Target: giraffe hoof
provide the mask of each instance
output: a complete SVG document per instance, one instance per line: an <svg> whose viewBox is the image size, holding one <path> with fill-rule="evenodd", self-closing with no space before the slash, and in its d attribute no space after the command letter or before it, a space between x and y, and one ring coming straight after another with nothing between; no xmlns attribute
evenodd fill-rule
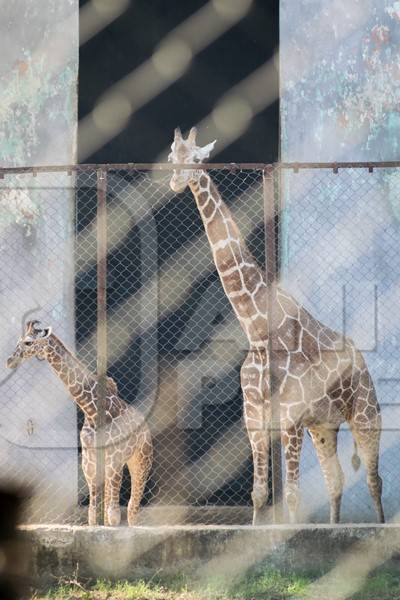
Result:
<svg viewBox="0 0 400 600"><path fill-rule="evenodd" d="M288 510L289 516L289 520L290 524L294 524L298 523L299 492L298 488L288 483L285 490L285 498Z"/></svg>
<svg viewBox="0 0 400 600"><path fill-rule="evenodd" d="M88 525L91 526L96 526L97 522L96 515L96 509L89 509L88 514Z"/></svg>
<svg viewBox="0 0 400 600"><path fill-rule="evenodd" d="M115 527L120 525L121 518L120 511L119 507L117 508L110 508L107 510L108 524L110 526L111 526Z"/></svg>
<svg viewBox="0 0 400 600"><path fill-rule="evenodd" d="M263 524L263 519L262 521L261 515L259 511L253 513L253 517L252 524L254 526L258 526Z"/></svg>
<svg viewBox="0 0 400 600"><path fill-rule="evenodd" d="M137 523L137 518L138 516L136 511L135 513L131 514L130 515L128 510L128 517L127 515L128 524L130 527L136 525Z"/></svg>
<svg viewBox="0 0 400 600"><path fill-rule="evenodd" d="M254 489L251 495L254 509L254 513L257 513L265 504L267 498L267 494L265 490Z"/></svg>
<svg viewBox="0 0 400 600"><path fill-rule="evenodd" d="M128 526L131 527L136 525L137 519L135 518L133 519L128 519Z"/></svg>

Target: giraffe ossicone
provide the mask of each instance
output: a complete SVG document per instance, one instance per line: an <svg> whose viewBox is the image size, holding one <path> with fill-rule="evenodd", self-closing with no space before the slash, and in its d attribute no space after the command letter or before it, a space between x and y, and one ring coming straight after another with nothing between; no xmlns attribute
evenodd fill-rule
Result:
<svg viewBox="0 0 400 600"><path fill-rule="evenodd" d="M203 147L196 146L197 129L193 126L189 133L187 140L183 139L180 128L175 128L174 141L171 146L171 152L168 157L168 161L179 164L193 164L203 162L210 155L215 145L217 139ZM197 170L183 170L181 169L174 172L170 182L171 189L177 193L183 192L185 188L189 185L191 181L196 179Z"/></svg>
<svg viewBox="0 0 400 600"><path fill-rule="evenodd" d="M152 466L153 450L151 434L142 414L119 397L116 381L107 376L105 407L105 472L104 505L105 525L116 526L120 524L120 495L123 467L127 464L131 478L131 493L128 505L128 524L134 525L147 480ZM98 378L86 368L52 331L51 327L42 328L39 321L29 321L22 336L18 341L14 351L7 361L7 368L17 368L22 361L34 357L47 361L56 375L63 383L74 401L84 414L84 423L80 434L82 450L82 467L89 490L89 525L96 525L97 492L96 481L96 429L98 398L97 392Z"/></svg>
<svg viewBox="0 0 400 600"><path fill-rule="evenodd" d="M344 479L337 452L337 436L340 425L346 421L349 425L355 441L355 453L352 464L357 465L357 446L367 472L367 481L379 523L385 521L381 500L382 484L378 469L381 422L380 410L371 376L363 357L351 340L325 326L316 319L287 292L275 285L269 294L265 275L248 249L228 207L224 202L209 174L199 165L198 169L177 168L170 179L170 188L179 193L189 186L195 199L212 252L215 264L224 290L247 337L249 350L241 369L241 383L244 400L244 416L253 456L254 474L252 497L253 501L253 523L257 523L268 495L268 470L271 421L270 368L278 382L280 411L281 438L285 454L285 497L291 522L297 521L299 498L299 464L304 428L309 430L324 476L330 499L330 522L339 522ZM192 128L187 139L183 139L180 130L176 129L169 160L178 165L201 162L201 156L207 157L215 142L204 147L202 153L196 143L196 129ZM274 359L269 366L268 340L269 331L274 331ZM269 297L274 303L273 322L269 322L272 313L268 309Z"/></svg>

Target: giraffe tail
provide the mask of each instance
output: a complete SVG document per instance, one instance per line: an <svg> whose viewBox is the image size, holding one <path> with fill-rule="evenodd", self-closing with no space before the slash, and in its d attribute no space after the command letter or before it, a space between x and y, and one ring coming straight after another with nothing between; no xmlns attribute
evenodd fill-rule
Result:
<svg viewBox="0 0 400 600"><path fill-rule="evenodd" d="M354 470L354 471L358 471L359 467L360 469L361 462L357 450L357 444L358 443L354 442L354 452L351 459L351 463Z"/></svg>

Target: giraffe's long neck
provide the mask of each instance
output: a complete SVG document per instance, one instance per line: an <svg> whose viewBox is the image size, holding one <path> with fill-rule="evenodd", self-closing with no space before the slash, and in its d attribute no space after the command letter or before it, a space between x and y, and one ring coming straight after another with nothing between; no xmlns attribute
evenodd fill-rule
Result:
<svg viewBox="0 0 400 600"><path fill-rule="evenodd" d="M267 289L264 274L249 251L242 237L229 209L223 201L216 187L207 173L200 172L198 179L190 184L191 189L197 204L213 254L214 261L225 292L245 333L251 345L260 347L265 345L268 336L267 319Z"/></svg>
<svg viewBox="0 0 400 600"><path fill-rule="evenodd" d="M46 354L46 358L53 370L66 387L72 398L90 420L92 420L96 417L97 411L96 403L97 397L96 386L97 388L97 378L87 370L53 333L51 334Z"/></svg>

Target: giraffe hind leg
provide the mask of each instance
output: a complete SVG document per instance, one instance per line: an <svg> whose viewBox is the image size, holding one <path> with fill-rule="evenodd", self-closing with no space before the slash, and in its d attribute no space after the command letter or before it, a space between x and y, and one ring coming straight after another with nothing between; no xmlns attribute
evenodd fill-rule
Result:
<svg viewBox="0 0 400 600"><path fill-rule="evenodd" d="M153 450L150 436L146 437L143 443L135 452L127 462L127 465L130 473L131 481L131 496L129 501L127 514L128 518L128 525L132 526L135 524L142 497L144 492L145 486L149 476L152 465L153 455Z"/></svg>
<svg viewBox="0 0 400 600"><path fill-rule="evenodd" d="M367 474L367 483L373 501L378 523L385 523L384 513L382 503L382 481L379 475L379 446L381 430L380 416L377 414L376 422L374 426L367 427L354 420L351 425L351 429L355 440L358 447L358 451L362 462L365 466Z"/></svg>
<svg viewBox="0 0 400 600"><path fill-rule="evenodd" d="M353 413L349 423L355 441L358 447L358 451L362 462L365 466L367 474L367 483L373 500L378 522L383 524L384 520L384 515L381 498L382 494L382 481L379 475L379 450L381 431L381 418L379 405L371 377L361 356L362 355L358 355L359 385L355 392L353 400Z"/></svg>
<svg viewBox="0 0 400 600"><path fill-rule="evenodd" d="M298 523L298 509L300 500L299 483L299 469L300 457L303 439L304 429L302 425L290 425L286 423L282 428L282 432L281 436L285 454L286 475L285 486L285 498L289 514L289 519L290 523Z"/></svg>

